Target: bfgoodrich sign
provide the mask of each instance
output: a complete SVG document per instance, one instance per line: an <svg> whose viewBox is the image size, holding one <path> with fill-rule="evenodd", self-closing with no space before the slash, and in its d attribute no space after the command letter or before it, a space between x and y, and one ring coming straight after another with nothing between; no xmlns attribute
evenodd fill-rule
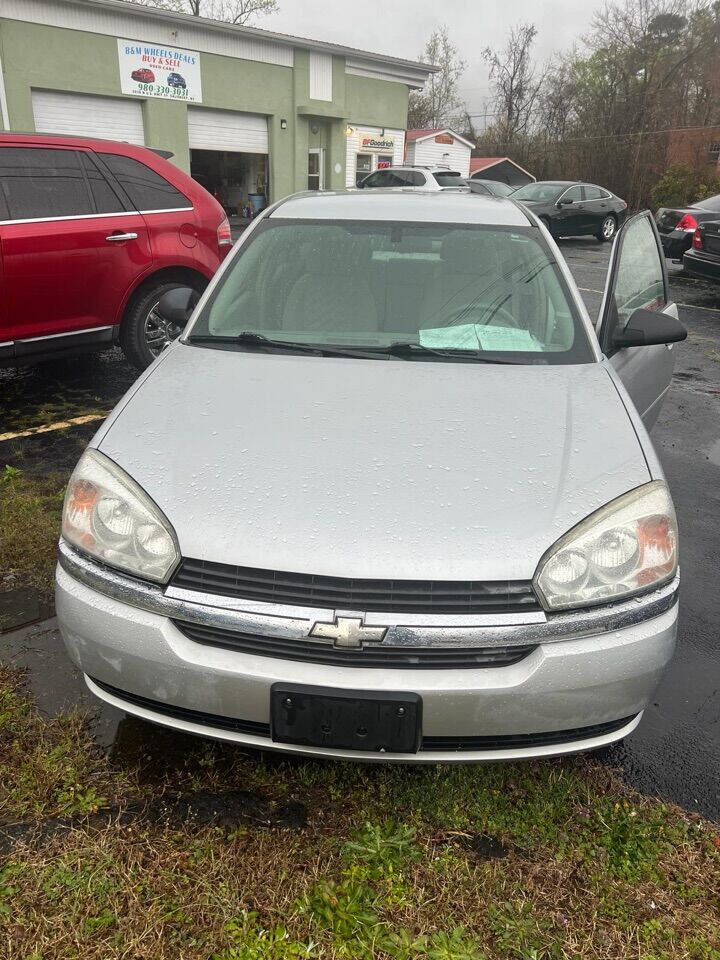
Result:
<svg viewBox="0 0 720 960"><path fill-rule="evenodd" d="M191 102L202 102L201 74L198 52L165 47L128 40L118 39L118 58L121 87L123 94L172 99L180 99Z"/></svg>

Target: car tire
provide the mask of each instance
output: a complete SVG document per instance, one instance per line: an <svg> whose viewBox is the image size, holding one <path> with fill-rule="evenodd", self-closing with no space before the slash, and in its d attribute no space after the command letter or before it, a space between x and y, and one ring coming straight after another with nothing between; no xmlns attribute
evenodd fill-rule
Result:
<svg viewBox="0 0 720 960"><path fill-rule="evenodd" d="M596 235L597 240L601 242L609 242L613 240L617 230L617 218L613 215L608 215L603 220L598 233Z"/></svg>
<svg viewBox="0 0 720 960"><path fill-rule="evenodd" d="M181 334L182 328L170 325L154 312L161 297L172 289L189 287L201 293L205 286L199 279L191 282L173 281L151 282L140 288L128 307L120 329L120 345L128 361L139 370L143 370L152 363L169 344Z"/></svg>

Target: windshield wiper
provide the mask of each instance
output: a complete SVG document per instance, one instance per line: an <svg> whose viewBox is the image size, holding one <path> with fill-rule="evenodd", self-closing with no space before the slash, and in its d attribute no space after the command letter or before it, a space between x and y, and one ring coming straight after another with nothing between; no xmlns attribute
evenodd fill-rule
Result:
<svg viewBox="0 0 720 960"><path fill-rule="evenodd" d="M355 358L377 359L376 353L357 349L318 344L273 339L251 331L243 331L236 335L228 336L196 335L188 337L188 342L209 344L216 343L234 344L242 346L255 346L261 349L315 354L325 356L337 356Z"/></svg>
<svg viewBox="0 0 720 960"><path fill-rule="evenodd" d="M395 342L380 350L393 356L405 358L410 358L414 356L433 355L443 358L448 358L492 364L510 364L517 365L516 361L494 357L483 353L479 350L458 348L431 348L415 342Z"/></svg>

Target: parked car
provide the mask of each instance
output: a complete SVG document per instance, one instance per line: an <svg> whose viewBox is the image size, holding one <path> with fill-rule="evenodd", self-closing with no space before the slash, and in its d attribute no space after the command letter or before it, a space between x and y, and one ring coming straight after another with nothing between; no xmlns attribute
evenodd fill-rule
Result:
<svg viewBox="0 0 720 960"><path fill-rule="evenodd" d="M695 232L699 225L708 221L717 220L720 213L720 195L716 195L684 208L673 207L669 208L661 207L656 214L656 221L664 251L667 257L680 260L687 251L691 248Z"/></svg>
<svg viewBox="0 0 720 960"><path fill-rule="evenodd" d="M466 182L472 192L501 197L506 197L516 192L517 187L510 186L502 182L477 177L473 176Z"/></svg>
<svg viewBox="0 0 720 960"><path fill-rule="evenodd" d="M597 334L561 253L533 215L511 201L457 192L438 204L434 193L363 192L301 194L273 205L254 221L199 302L187 328L106 420L72 474L65 501L56 590L57 615L68 651L96 696L146 720L251 746L327 756L424 762L521 758L595 748L621 738L635 729L674 650L677 615L677 533L674 509L649 433L671 380L676 342L687 336L669 296L664 260L650 212L627 221L612 252L609 287ZM161 307L185 320L184 294L173 290Z"/></svg>
<svg viewBox="0 0 720 960"><path fill-rule="evenodd" d="M720 282L720 220L705 222L698 226L694 234L691 248L683 255L683 265L685 272L694 277Z"/></svg>
<svg viewBox="0 0 720 960"><path fill-rule="evenodd" d="M545 225L554 237L588 235L593 235L600 241L611 241L627 216L627 203L599 185L567 181L540 181L525 185L513 193L513 199L526 205Z"/></svg>
<svg viewBox="0 0 720 960"><path fill-rule="evenodd" d="M0 363L26 363L121 344L128 359L140 369L148 365L181 331L159 315L155 307L165 291L180 286L202 291L232 244L228 220L218 202L185 173L154 151L131 144L93 138L0 133L0 247L2 270L0 277Z"/></svg>
<svg viewBox="0 0 720 960"><path fill-rule="evenodd" d="M167 84L172 87L177 88L186 88L186 82L184 78L180 74L176 73L169 73L167 80Z"/></svg>
<svg viewBox="0 0 720 960"><path fill-rule="evenodd" d="M143 68L132 71L131 76L132 79L143 83L155 83L155 76L152 70L148 68Z"/></svg>
<svg viewBox="0 0 720 960"><path fill-rule="evenodd" d="M458 171L453 171L447 167L437 166L393 166L376 171L364 178L358 186L363 189L374 188L412 188L425 191L438 191L450 188L454 189L466 188L467 182Z"/></svg>

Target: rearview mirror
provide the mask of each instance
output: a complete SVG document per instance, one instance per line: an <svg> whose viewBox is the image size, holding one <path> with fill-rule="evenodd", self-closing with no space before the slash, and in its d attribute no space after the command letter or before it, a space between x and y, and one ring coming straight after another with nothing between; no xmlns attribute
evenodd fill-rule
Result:
<svg viewBox="0 0 720 960"><path fill-rule="evenodd" d="M613 344L617 349L635 346L646 346L684 341L687 336L687 330L677 318L665 313L639 308L632 313L624 330L616 329L613 338Z"/></svg>
<svg viewBox="0 0 720 960"><path fill-rule="evenodd" d="M193 310L199 299L199 295L197 291L189 287L179 287L165 293L159 300L156 310L165 321L181 328L185 326Z"/></svg>

